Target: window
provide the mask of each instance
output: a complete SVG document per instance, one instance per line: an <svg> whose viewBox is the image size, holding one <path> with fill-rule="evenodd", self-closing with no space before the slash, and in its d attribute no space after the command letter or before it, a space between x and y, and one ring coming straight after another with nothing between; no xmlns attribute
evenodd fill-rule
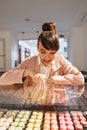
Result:
<svg viewBox="0 0 87 130"><path fill-rule="evenodd" d="M20 40L19 43L18 43L21 49L21 54L19 54L19 57L20 61L19 62L23 61L26 57L35 55L36 53L37 55L37 40ZM19 51L19 53L20 53L20 52Z"/></svg>
<svg viewBox="0 0 87 130"><path fill-rule="evenodd" d="M20 60L20 58L21 56L21 58L20 62L24 60L26 57L35 55L36 53L37 55L37 40L36 39L34 40L20 40L19 43L18 43L21 48L21 55L19 58ZM59 38L59 41L60 47L57 53L59 55L60 54L64 55L65 58L67 58L67 47L68 43L67 45L67 39L63 38Z"/></svg>
<svg viewBox="0 0 87 130"><path fill-rule="evenodd" d="M59 43L60 47L57 53L59 55L60 54L64 55L65 58L69 57L67 56L68 54L68 48L67 50L68 46L67 39L65 38L59 38Z"/></svg>

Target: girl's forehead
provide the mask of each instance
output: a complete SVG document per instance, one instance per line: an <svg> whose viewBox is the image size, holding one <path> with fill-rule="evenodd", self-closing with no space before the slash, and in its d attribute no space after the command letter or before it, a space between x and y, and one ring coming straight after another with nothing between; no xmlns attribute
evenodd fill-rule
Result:
<svg viewBox="0 0 87 130"><path fill-rule="evenodd" d="M47 53L56 53L57 51L50 48L48 49L45 48L41 42L39 42L38 47L38 51L45 51Z"/></svg>
<svg viewBox="0 0 87 130"><path fill-rule="evenodd" d="M38 48L46 50L48 49L45 48L44 47L41 42L40 42L38 46Z"/></svg>
<svg viewBox="0 0 87 130"><path fill-rule="evenodd" d="M38 47L40 48L44 48L42 49L47 50L43 45L40 41Z"/></svg>
<svg viewBox="0 0 87 130"><path fill-rule="evenodd" d="M43 51L47 53L56 53L56 51L52 50L48 50L42 47L39 47L39 51Z"/></svg>

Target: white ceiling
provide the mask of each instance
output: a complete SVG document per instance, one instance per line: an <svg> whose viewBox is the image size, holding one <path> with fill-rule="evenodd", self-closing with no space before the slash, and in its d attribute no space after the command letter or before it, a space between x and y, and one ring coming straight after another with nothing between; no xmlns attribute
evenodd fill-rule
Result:
<svg viewBox="0 0 87 130"><path fill-rule="evenodd" d="M9 29L19 33L22 32L32 32L41 31L41 25L45 22L55 22L57 30L58 31L63 32L70 31L71 28L78 25L82 24L84 21L84 14L87 13L87 0L0 0L0 29ZM30 19L30 21L25 21L25 19Z"/></svg>

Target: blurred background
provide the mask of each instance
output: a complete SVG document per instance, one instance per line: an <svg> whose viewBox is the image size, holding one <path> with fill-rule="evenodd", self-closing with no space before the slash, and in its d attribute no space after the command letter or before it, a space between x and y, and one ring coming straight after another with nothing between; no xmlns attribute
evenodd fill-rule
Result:
<svg viewBox="0 0 87 130"><path fill-rule="evenodd" d="M60 46L60 50L59 48L58 54L62 54L74 65L80 70L83 72L87 72L87 57L86 59L87 51L87 0L36 0L14 0L16 1L10 0L0 0L0 73L2 73L16 66L26 58L26 57L31 56L37 53L37 39L39 35L41 32L41 27L44 22L54 22L56 25L56 29L59 36Z"/></svg>

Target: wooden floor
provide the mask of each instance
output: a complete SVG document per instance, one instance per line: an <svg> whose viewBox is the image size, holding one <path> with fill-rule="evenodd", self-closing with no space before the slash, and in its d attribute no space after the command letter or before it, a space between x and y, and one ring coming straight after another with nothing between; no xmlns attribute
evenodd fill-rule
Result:
<svg viewBox="0 0 87 130"><path fill-rule="evenodd" d="M43 99L39 100L39 97L43 94L43 90L41 93L41 90L39 94L37 90L37 89L30 87L32 88L24 88L23 85L19 84L21 85L7 86L0 86L0 106L4 106L7 105L7 106L12 105L18 107L16 106L21 106L25 107L24 106L26 107L34 105L43 105L41 106L49 105L47 104L44 104L44 103ZM64 105L62 106L77 107L77 106L86 107L87 109L87 87L86 87L84 92L81 97L78 97L72 98L66 101L66 103L60 104L56 104L56 106L59 105L57 106L61 106ZM38 96L37 100L36 102L36 98ZM32 90L32 95L31 93ZM50 105L51 105L53 104L49 104ZM44 96L46 96L45 94ZM35 98L32 98L33 97Z"/></svg>

